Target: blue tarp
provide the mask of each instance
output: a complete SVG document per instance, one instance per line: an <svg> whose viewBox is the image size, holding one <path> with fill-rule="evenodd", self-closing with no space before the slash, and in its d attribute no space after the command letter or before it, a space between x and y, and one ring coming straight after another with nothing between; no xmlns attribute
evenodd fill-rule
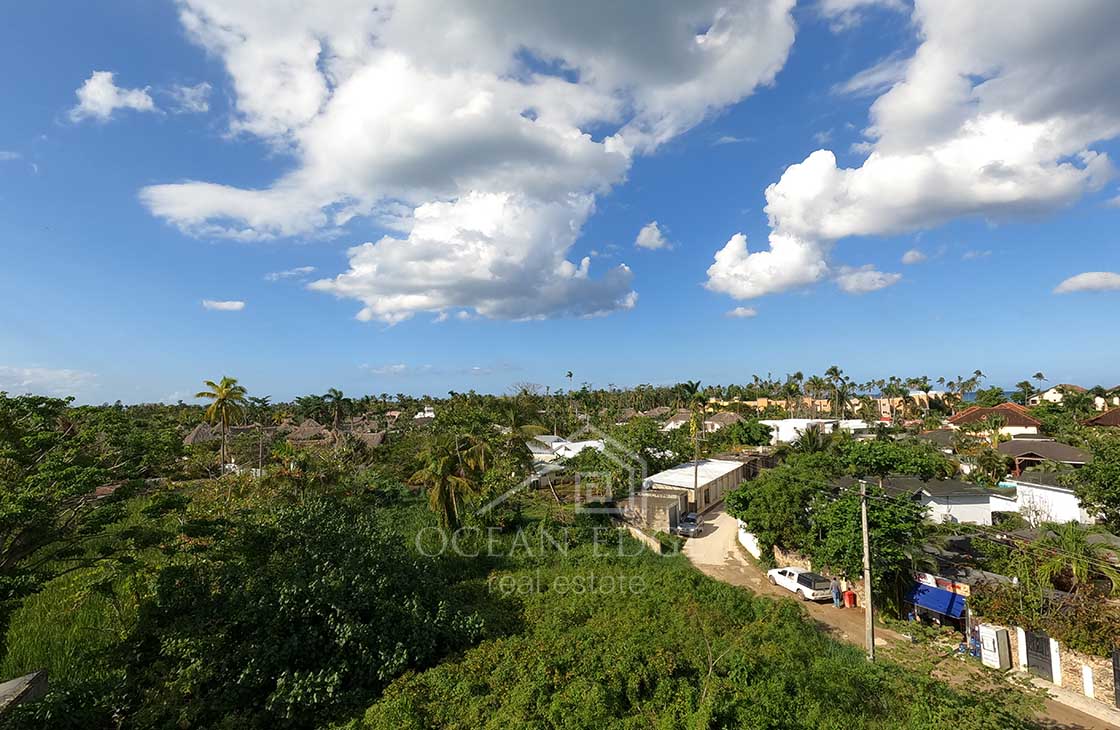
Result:
<svg viewBox="0 0 1120 730"><path fill-rule="evenodd" d="M919 583L915 584L905 597L905 601L943 615L957 619L963 616L966 605L966 599L958 594L939 588Z"/></svg>

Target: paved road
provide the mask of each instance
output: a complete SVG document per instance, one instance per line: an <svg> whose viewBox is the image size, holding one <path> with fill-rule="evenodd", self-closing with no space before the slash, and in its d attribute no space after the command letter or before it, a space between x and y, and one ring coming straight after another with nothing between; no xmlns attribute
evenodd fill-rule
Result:
<svg viewBox="0 0 1120 730"><path fill-rule="evenodd" d="M747 557L737 542L737 521L718 508L702 516L702 534L686 541L683 552L696 567L707 575L722 581L747 588L755 593L796 600L788 590L769 584L763 571ZM864 646L864 615L861 609L837 609L828 601L802 603L819 627L837 639ZM1066 730L1120 730L1120 726L1108 723L1053 700L1046 700L1046 717L1038 719L1044 727ZM883 646L905 640L899 634L876 626L876 646ZM1089 701L1072 694L1070 701Z"/></svg>

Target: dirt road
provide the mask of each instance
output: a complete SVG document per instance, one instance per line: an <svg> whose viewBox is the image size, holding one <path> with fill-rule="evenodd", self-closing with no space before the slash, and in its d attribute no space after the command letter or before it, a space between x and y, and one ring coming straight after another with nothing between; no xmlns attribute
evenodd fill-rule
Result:
<svg viewBox="0 0 1120 730"><path fill-rule="evenodd" d="M738 544L736 520L719 509L703 515L701 536L686 541L683 551L686 556L701 572L722 581L747 588L756 593L792 600L797 600L788 590L769 584L764 573L746 554ZM809 615L819 627L837 639L864 646L864 615L861 609L837 609L829 602L802 602ZM1066 730L1120 730L1120 726L1098 719L1052 699L1047 699L1045 715L1037 719L1045 727ZM876 647L911 645L897 633L876 625ZM1069 697L1070 701L1078 702L1078 697Z"/></svg>

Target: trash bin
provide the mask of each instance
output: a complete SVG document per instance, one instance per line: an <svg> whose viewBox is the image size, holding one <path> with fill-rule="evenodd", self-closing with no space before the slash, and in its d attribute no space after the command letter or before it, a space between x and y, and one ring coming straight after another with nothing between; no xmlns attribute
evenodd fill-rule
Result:
<svg viewBox="0 0 1120 730"><path fill-rule="evenodd" d="M855 591L848 590L843 593L844 606L847 608L852 608L856 607L856 601L857 597Z"/></svg>

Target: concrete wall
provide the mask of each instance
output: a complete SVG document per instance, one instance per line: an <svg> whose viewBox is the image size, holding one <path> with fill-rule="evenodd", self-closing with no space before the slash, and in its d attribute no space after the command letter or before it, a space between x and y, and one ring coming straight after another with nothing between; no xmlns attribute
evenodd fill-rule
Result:
<svg viewBox="0 0 1120 730"><path fill-rule="evenodd" d="M831 433L836 422L832 420L816 419L769 419L763 420L759 422L772 428L772 446L783 442L788 443L797 440L809 425L818 424L824 433Z"/></svg>
<svg viewBox="0 0 1120 730"><path fill-rule="evenodd" d="M776 546L773 549L774 558L776 563L779 567L798 567L811 571L812 567L810 560L806 557L794 551L785 552Z"/></svg>
<svg viewBox="0 0 1120 730"><path fill-rule="evenodd" d="M643 532L632 525L626 524L625 526L630 535L654 552L658 554L662 554L662 545L657 539Z"/></svg>
<svg viewBox="0 0 1120 730"><path fill-rule="evenodd" d="M671 532L687 509L687 497L683 492L641 491L617 503L626 521L640 526L645 529L653 531Z"/></svg>
<svg viewBox="0 0 1120 730"><path fill-rule="evenodd" d="M762 552L756 536L752 533L747 531L745 525L741 520L737 520L738 532L738 541L754 558L761 559Z"/></svg>
<svg viewBox="0 0 1120 730"><path fill-rule="evenodd" d="M1115 708L1115 686L1110 658L1104 658L1087 655L1067 648L1051 638L1051 652L1056 684L1074 692L1079 693L1110 708ZM1025 650L1023 646L1023 628L1013 626L1009 631L1013 667L1023 672L1027 671Z"/></svg>

